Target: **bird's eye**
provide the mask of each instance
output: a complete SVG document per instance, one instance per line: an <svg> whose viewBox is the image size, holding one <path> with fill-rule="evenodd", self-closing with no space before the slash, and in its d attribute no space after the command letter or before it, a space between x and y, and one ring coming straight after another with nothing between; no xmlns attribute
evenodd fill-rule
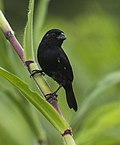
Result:
<svg viewBox="0 0 120 145"><path fill-rule="evenodd" d="M52 33L52 36L55 37L57 35L54 33Z"/></svg>

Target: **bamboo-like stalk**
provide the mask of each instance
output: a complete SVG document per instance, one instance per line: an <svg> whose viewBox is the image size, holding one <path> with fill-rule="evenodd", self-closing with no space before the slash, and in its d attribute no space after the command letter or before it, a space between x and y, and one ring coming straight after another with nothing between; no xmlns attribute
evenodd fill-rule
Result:
<svg viewBox="0 0 120 145"><path fill-rule="evenodd" d="M64 140L66 145L76 145L74 140L73 137L72 138L70 134L68 134L64 136Z"/></svg>
<svg viewBox="0 0 120 145"><path fill-rule="evenodd" d="M5 36L9 41L15 50L22 62L23 62L31 75L32 71L37 69L38 71L38 68L35 62L33 61L35 60L25 60L24 55L24 50L18 41L14 34L14 32L10 26L8 22L5 18L1 11L0 12L0 25L1 29L3 32ZM43 95L44 97L46 94L50 94L51 92L49 85L47 83L43 77L39 75L40 76L35 75L34 74L33 79L35 82L38 88L39 88ZM50 103L56 110L60 115L62 114L57 103L57 98L56 100L52 100Z"/></svg>
<svg viewBox="0 0 120 145"><path fill-rule="evenodd" d="M0 12L0 27L3 32L5 36L9 41L15 50L17 54L28 70L31 75L31 73L32 71L38 69L38 67L36 63L35 64L34 60L25 60L24 55L24 51L22 47L15 36L13 31L8 22L5 18L1 11ZM51 93L51 90L49 86L45 80L41 75L37 75L37 74L33 76L33 79L37 86L39 88L45 98L45 95ZM66 145L75 145L75 143L71 133L73 131L68 129L64 131L64 134L62 134L64 140ZM61 116L62 117L64 118L62 114L58 105L57 99L52 99L49 103L52 105ZM66 131L70 130L69 131L69 132Z"/></svg>

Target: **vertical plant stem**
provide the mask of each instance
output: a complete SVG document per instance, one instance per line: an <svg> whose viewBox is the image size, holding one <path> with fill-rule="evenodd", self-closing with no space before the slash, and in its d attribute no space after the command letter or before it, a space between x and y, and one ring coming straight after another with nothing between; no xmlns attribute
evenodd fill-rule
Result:
<svg viewBox="0 0 120 145"><path fill-rule="evenodd" d="M76 144L72 136L68 134L64 136L64 141L66 145L76 145Z"/></svg>

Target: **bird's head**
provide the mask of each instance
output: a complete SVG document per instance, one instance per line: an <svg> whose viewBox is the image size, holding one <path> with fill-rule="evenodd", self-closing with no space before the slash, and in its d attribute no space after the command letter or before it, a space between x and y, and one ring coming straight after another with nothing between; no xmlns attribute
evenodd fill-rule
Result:
<svg viewBox="0 0 120 145"><path fill-rule="evenodd" d="M61 46L63 42L66 38L66 37L63 31L62 31L58 29L52 29L48 31L44 36L42 41L43 41L49 45L54 46Z"/></svg>

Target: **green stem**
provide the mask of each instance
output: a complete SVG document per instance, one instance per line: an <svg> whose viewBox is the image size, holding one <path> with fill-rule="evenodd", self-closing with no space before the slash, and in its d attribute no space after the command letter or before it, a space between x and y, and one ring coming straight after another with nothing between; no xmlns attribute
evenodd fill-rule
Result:
<svg viewBox="0 0 120 145"><path fill-rule="evenodd" d="M20 58L27 68L30 73L30 75L33 70L37 70L39 69L37 65L36 64L33 60L31 61L25 61L24 56L24 52L22 47L16 38L12 29L7 21L1 11L0 12L0 27L3 32L5 36L10 42L13 47L16 51L16 52ZM50 88L43 77L39 75L37 75L37 74L33 76L33 79L42 93L44 97L47 94L51 93L51 89ZM74 139L73 138L71 134L65 134L64 136L64 140L66 144L67 145L75 145ZM52 100L50 103L62 117L64 119L57 103L57 100ZM65 132L70 129L68 129L63 132Z"/></svg>
<svg viewBox="0 0 120 145"><path fill-rule="evenodd" d="M39 69L37 65L34 63L30 63L35 61L31 60L33 61L25 61L24 55L24 51L22 47L16 38L13 31L8 22L0 10L0 27L3 32L5 36L9 41L22 61L25 65L30 73L31 75L32 70L36 70L36 69L38 70ZM49 86L43 77L39 75L38 77L38 75L34 75L33 78L33 79L37 85L38 89L39 88L43 95L44 97L46 94L50 94L51 92L51 90ZM56 110L62 117L62 114L60 110L58 105L57 100L52 100L50 103Z"/></svg>
<svg viewBox="0 0 120 145"><path fill-rule="evenodd" d="M41 74L37 75L39 74L35 74L33 77L34 80L37 86L41 92L44 98L45 97L47 99L48 99L49 95L48 96L48 97L45 95L49 94L52 92L49 85L47 83L45 79L41 76L39 75ZM37 65L37 64L32 61L26 61L26 64L31 75L32 70L39 70L38 66ZM55 100L52 100L49 102L56 110L59 114L63 117L63 116L58 105L57 100L58 99L53 99Z"/></svg>
<svg viewBox="0 0 120 145"><path fill-rule="evenodd" d="M14 34L14 32L6 19L1 11L0 12L0 27L4 34L7 39L8 39L15 50L17 54L18 54L20 58L23 63L25 62L24 57L24 51L22 47L16 38Z"/></svg>
<svg viewBox="0 0 120 145"><path fill-rule="evenodd" d="M76 144L72 136L68 134L64 136L64 141L66 145L76 145Z"/></svg>

